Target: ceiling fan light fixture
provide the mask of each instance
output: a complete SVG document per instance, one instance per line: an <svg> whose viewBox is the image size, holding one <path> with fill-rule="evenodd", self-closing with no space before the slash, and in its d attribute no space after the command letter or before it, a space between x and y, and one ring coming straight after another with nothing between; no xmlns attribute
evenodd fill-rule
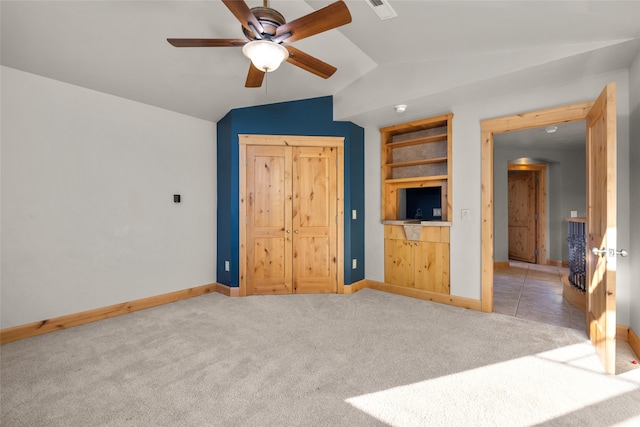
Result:
<svg viewBox="0 0 640 427"><path fill-rule="evenodd" d="M255 67L261 71L268 72L275 71L286 58L290 55L286 48L279 44L268 40L255 40L245 44L242 50L244 55L249 58Z"/></svg>

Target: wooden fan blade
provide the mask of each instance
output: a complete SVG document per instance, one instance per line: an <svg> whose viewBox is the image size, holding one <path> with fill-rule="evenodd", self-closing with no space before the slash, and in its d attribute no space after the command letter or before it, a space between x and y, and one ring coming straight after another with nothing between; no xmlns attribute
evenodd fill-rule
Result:
<svg viewBox="0 0 640 427"><path fill-rule="evenodd" d="M247 39L199 39L177 38L168 38L167 41L172 45L176 47L233 47L242 46L247 43Z"/></svg>
<svg viewBox="0 0 640 427"><path fill-rule="evenodd" d="M289 56L286 61L316 75L325 79L326 79L333 75L337 69L334 67L302 51L291 46L286 46L286 48L289 52Z"/></svg>
<svg viewBox="0 0 640 427"><path fill-rule="evenodd" d="M284 24L278 27L276 33L276 38L290 32L292 34L288 37L280 41L289 43L344 25L351 22L352 18L348 9L344 1L340 0L325 7L295 20Z"/></svg>
<svg viewBox="0 0 640 427"><path fill-rule="evenodd" d="M253 32L257 39L262 39L262 35L265 31L262 25L245 2L242 0L221 0L225 5L234 15L242 25L245 28L249 31Z"/></svg>
<svg viewBox="0 0 640 427"><path fill-rule="evenodd" d="M250 67L248 73L245 85L245 87L250 88L254 88L261 87L265 74L265 72L261 71L254 66L253 63L250 63Z"/></svg>

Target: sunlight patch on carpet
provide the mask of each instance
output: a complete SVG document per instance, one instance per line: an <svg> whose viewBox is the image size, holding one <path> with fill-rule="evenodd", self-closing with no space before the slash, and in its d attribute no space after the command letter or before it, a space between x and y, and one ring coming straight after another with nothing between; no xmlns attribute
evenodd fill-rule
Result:
<svg viewBox="0 0 640 427"><path fill-rule="evenodd" d="M552 420L639 389L640 385L601 373L594 361L595 353L589 343L568 346L545 352L394 388L350 398L345 401L368 414L392 426L423 426L427 425L466 426L532 426ZM638 412L627 416L623 426L640 414L640 407Z"/></svg>

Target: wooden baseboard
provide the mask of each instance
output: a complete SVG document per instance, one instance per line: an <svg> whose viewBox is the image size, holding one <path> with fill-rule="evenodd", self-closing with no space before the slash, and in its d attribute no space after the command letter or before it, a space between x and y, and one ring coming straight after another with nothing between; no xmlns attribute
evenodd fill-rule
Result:
<svg viewBox="0 0 640 427"><path fill-rule="evenodd" d="M448 295L412 288L409 288L375 281L367 280L367 288L388 292L396 294L435 302L463 308L472 309L477 311L481 311L481 301L467 298Z"/></svg>
<svg viewBox="0 0 640 427"><path fill-rule="evenodd" d="M344 285L343 289L343 293L346 294L351 294L359 291L365 288L367 288L367 281L368 280L364 279L359 281L348 285Z"/></svg>
<svg viewBox="0 0 640 427"><path fill-rule="evenodd" d="M636 356L636 358L640 358L640 339L636 334L630 327L628 330L628 342L630 346L634 352Z"/></svg>
<svg viewBox="0 0 640 427"><path fill-rule="evenodd" d="M568 279L568 275L562 275L563 291L563 297L570 303L577 308L584 312L586 311L586 293L580 290L571 284Z"/></svg>
<svg viewBox="0 0 640 427"><path fill-rule="evenodd" d="M546 263L546 265L558 267L561 267L568 268L568 263L567 261L557 260L547 260Z"/></svg>
<svg viewBox="0 0 640 427"><path fill-rule="evenodd" d="M216 292L217 292L230 297L239 297L240 295L240 291L239 287L232 287L218 283L216 283Z"/></svg>
<svg viewBox="0 0 640 427"><path fill-rule="evenodd" d="M616 325L616 338L617 340L621 340L627 342L629 341L629 332L630 328L628 326L622 325Z"/></svg>
<svg viewBox="0 0 640 427"><path fill-rule="evenodd" d="M219 287L224 285L214 283L201 286L122 303L54 318L8 328L0 330L0 345L22 339L40 335L88 323L137 311L173 302L214 292L225 293L220 291Z"/></svg>
<svg viewBox="0 0 640 427"><path fill-rule="evenodd" d="M509 262L507 261L505 262L494 262L494 269L506 269L510 267Z"/></svg>

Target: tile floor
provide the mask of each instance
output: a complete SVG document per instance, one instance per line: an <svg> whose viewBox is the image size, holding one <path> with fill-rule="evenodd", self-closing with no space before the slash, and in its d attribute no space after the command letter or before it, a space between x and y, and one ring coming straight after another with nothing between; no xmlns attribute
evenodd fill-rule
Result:
<svg viewBox="0 0 640 427"><path fill-rule="evenodd" d="M568 274L568 269L564 268L511 261L508 269L495 269L494 274L494 311L499 313L535 321L582 330L586 330L586 318L584 312L575 307L563 298L562 275Z"/></svg>
<svg viewBox="0 0 640 427"><path fill-rule="evenodd" d="M569 273L567 268L539 265L515 261L510 261L508 268L494 270L494 312L534 321L571 328L586 332L586 314L568 302L563 297L562 275ZM617 339L616 348L616 375L640 369L640 362L628 343Z"/></svg>

